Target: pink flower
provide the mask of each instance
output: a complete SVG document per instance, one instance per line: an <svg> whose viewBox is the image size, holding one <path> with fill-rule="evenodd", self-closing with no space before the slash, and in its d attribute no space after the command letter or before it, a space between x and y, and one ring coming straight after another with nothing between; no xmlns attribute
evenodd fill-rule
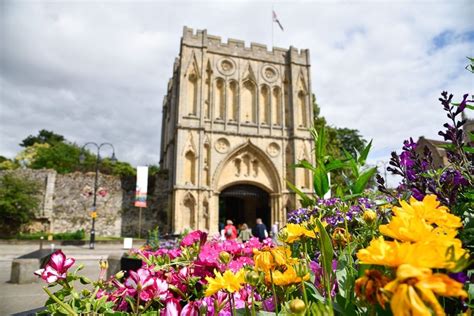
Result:
<svg viewBox="0 0 474 316"><path fill-rule="evenodd" d="M199 314L199 302L195 301L191 301L183 307L183 308L180 315L183 316L198 316Z"/></svg>
<svg viewBox="0 0 474 316"><path fill-rule="evenodd" d="M52 283L61 280L66 279L67 275L67 270L75 263L75 259L71 258L67 258L61 250L57 250L56 252L52 254L50 259L45 268L35 271L35 274L39 276L48 283Z"/></svg>
<svg viewBox="0 0 474 316"><path fill-rule="evenodd" d="M165 300L169 293L168 290L169 287L167 282L163 280L156 278L154 281L154 285L151 292L154 299L155 298L159 298L161 300Z"/></svg>
<svg viewBox="0 0 474 316"><path fill-rule="evenodd" d="M197 230L190 233L183 238L180 245L185 247L190 246L194 244L199 241L199 245L201 246L206 242L208 233L198 230Z"/></svg>
<svg viewBox="0 0 474 316"><path fill-rule="evenodd" d="M151 297L147 290L149 287L153 287L155 284L154 278L152 278L150 270L146 269L139 269L136 271L129 271L130 275L125 282L125 286L128 287L129 294L133 297L139 291L140 299L144 301L148 301Z"/></svg>
<svg viewBox="0 0 474 316"><path fill-rule="evenodd" d="M226 267L234 272L236 272L242 268L246 265L253 265L254 263L253 259L248 257L240 257L236 259L231 261L228 265L228 266Z"/></svg>
<svg viewBox="0 0 474 316"><path fill-rule="evenodd" d="M160 316L178 316L180 315L181 307L179 303L179 300L175 298L170 298L166 303L165 308L161 311Z"/></svg>

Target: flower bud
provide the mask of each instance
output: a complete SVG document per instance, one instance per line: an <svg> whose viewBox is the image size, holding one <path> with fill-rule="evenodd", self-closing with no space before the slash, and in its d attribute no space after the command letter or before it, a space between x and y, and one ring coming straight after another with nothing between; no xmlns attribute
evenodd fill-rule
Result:
<svg viewBox="0 0 474 316"><path fill-rule="evenodd" d="M294 266L297 277L298 277L303 279L307 277L309 273L309 270L307 265L305 261L300 261Z"/></svg>
<svg viewBox="0 0 474 316"><path fill-rule="evenodd" d="M199 315L201 315L206 316L208 313L208 307L206 301L202 300L200 305L199 308Z"/></svg>
<svg viewBox="0 0 474 316"><path fill-rule="evenodd" d="M85 296L89 296L91 292L87 289L83 289L81 292L82 296L87 297Z"/></svg>
<svg viewBox="0 0 474 316"><path fill-rule="evenodd" d="M255 286L259 283L260 279L260 274L255 271L251 271L247 273L245 277L247 283L251 285L251 286Z"/></svg>
<svg viewBox="0 0 474 316"><path fill-rule="evenodd" d="M290 312L296 314L300 314L302 315L305 311L306 307L304 301L300 299L296 298L297 299L294 299L289 302L289 306Z"/></svg>
<svg viewBox="0 0 474 316"><path fill-rule="evenodd" d="M101 270L107 270L108 268L108 261L103 259L102 258L99 262L99 266Z"/></svg>
<svg viewBox="0 0 474 316"><path fill-rule="evenodd" d="M231 255L227 252L225 251L221 251L219 255L219 259L222 263L227 264L229 263L231 259Z"/></svg>
<svg viewBox="0 0 474 316"><path fill-rule="evenodd" d="M377 215L373 210L367 209L369 210L364 211L363 215L363 219L367 224L371 224L376 220L377 216Z"/></svg>
<svg viewBox="0 0 474 316"><path fill-rule="evenodd" d="M340 247L344 248L351 239L351 236L347 233L345 229L340 227L337 227L334 231L332 235L332 237L333 245L336 247L340 246Z"/></svg>
<svg viewBox="0 0 474 316"><path fill-rule="evenodd" d="M119 280L123 278L125 274L126 273L122 270L123 271L118 271L120 272L116 273L114 277L115 277L115 279Z"/></svg>

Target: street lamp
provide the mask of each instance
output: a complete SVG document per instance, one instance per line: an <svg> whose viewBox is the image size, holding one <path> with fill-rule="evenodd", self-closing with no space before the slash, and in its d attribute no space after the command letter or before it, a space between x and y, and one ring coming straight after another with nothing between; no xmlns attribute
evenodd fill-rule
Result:
<svg viewBox="0 0 474 316"><path fill-rule="evenodd" d="M85 148L90 145L96 148L97 150L95 166L95 172L94 189L92 211L93 212L92 217L92 226L90 235L90 239L89 248L94 250L95 246L95 229L96 207L96 200L97 196L98 182L99 164L101 160L100 151L104 146L108 146L112 148L112 155L110 159L113 164L118 160L116 159L114 146L110 143L102 143L99 145L94 142L88 142L81 147L81 153L79 158L81 165L85 160Z"/></svg>

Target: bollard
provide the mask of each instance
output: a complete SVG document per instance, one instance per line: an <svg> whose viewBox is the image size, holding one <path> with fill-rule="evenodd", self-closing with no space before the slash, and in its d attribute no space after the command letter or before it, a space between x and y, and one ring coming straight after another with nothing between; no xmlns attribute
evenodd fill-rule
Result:
<svg viewBox="0 0 474 316"><path fill-rule="evenodd" d="M43 248L43 242L44 238L42 235L40 238L40 245L39 249L42 250Z"/></svg>

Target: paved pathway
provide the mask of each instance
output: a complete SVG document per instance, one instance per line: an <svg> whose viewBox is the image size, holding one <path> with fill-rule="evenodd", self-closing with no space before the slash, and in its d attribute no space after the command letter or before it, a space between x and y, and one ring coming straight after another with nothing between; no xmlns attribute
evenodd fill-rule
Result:
<svg viewBox="0 0 474 316"><path fill-rule="evenodd" d="M46 284L41 280L38 282L30 284L13 284L9 283L11 270L11 263L13 259L17 257L38 249L38 245L30 244L10 245L4 244L0 244L0 316L9 315L43 306L47 298L46 294L41 288ZM112 254L120 254L124 252L121 244L97 244L95 249L92 250L88 249L88 245L84 246L59 246L68 257L75 257L76 263L73 267L82 262L85 266L82 274L92 279L96 279L98 275L98 260ZM134 244L136 248L140 244Z"/></svg>

